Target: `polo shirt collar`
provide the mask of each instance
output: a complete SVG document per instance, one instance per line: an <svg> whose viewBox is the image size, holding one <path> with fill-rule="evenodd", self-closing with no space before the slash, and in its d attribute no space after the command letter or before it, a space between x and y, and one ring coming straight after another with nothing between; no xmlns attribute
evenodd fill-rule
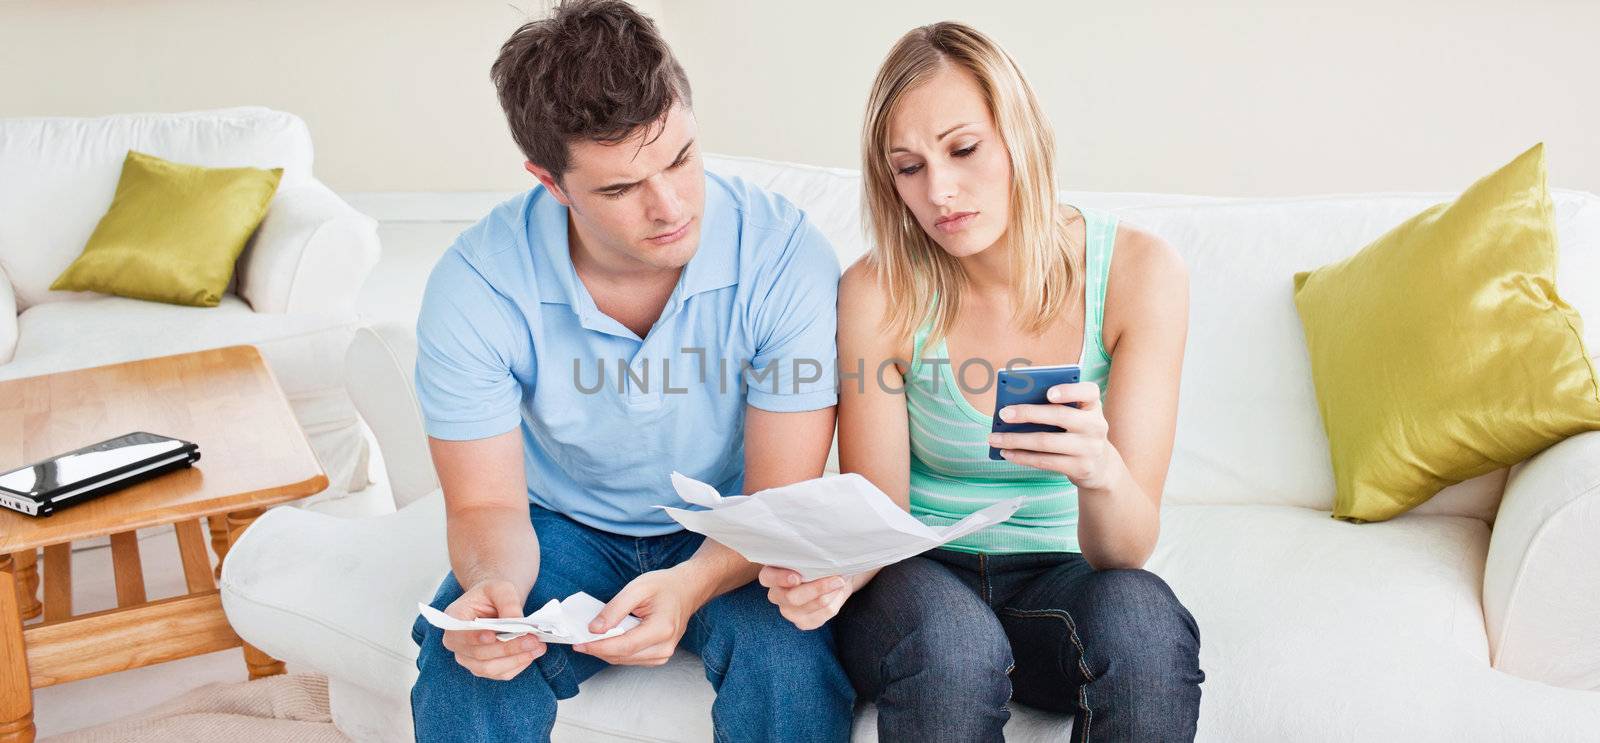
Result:
<svg viewBox="0 0 1600 743"><path fill-rule="evenodd" d="M524 210L528 226L524 232L533 256L541 303L569 305L586 328L611 332L618 330L628 335L633 334L600 311L577 275L571 260L568 236L568 210L541 185L531 191ZM684 269L663 313L663 318L677 311L688 297L737 284L740 211L719 179L707 177L699 247Z"/></svg>
<svg viewBox="0 0 1600 743"><path fill-rule="evenodd" d="M705 202L700 233L700 243L695 254L686 266L680 281L678 294L685 298L700 293L723 288L737 283L740 239L739 229L740 213L731 195L719 179L707 177L705 187Z"/></svg>

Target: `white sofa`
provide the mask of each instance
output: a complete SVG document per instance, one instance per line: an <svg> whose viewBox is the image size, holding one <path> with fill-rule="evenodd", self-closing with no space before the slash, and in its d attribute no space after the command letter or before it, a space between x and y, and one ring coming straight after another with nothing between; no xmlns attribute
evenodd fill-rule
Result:
<svg viewBox="0 0 1600 743"><path fill-rule="evenodd" d="M1109 209L1166 237L1184 256L1192 274L1192 318L1175 451L1165 495L1160 543L1148 567L1165 578L1199 621L1205 673L1198 737L1206 741L1594 741L1600 730L1600 431L1572 437L1517 467L1449 488L1417 510L1388 522L1357 525L1330 518L1334 486L1301 330L1291 297L1291 274L1350 254L1394 224L1451 194L1379 194L1267 200L1073 192L1067 201ZM409 381L415 345L405 327L360 330L348 358L349 383L387 461L398 512L358 521L284 508L263 515L229 555L222 574L224 607L241 637L296 667L328 674L335 723L358 742L409 739L408 690L416 674L409 630L417 601L428 598L447 568L442 505ZM609 668L560 705L559 740L708 740L711 691L695 658L682 653L662 669ZM812 214L848 263L863 251L855 172L715 157L709 167L782 192ZM1555 197L1562 251L1559 289L1591 322L1585 335L1592 351L1600 342L1600 197L1561 190ZM1015 705L1007 733L1015 740L1065 740L1072 720ZM874 740L872 706L861 706L856 739Z"/></svg>
<svg viewBox="0 0 1600 743"><path fill-rule="evenodd" d="M312 141L305 123L294 115L258 107L184 113L119 115L94 118L24 118L0 120L0 380L234 344L255 343L276 376L330 479L329 497L367 486L367 445L355 410L335 374L356 324L355 299L380 254L375 221L355 211L314 177ZM283 167L283 177L262 224L238 260L233 281L217 308L186 307L85 292L50 291L49 284L77 257L110 204L126 153L130 148L183 163L211 166Z"/></svg>

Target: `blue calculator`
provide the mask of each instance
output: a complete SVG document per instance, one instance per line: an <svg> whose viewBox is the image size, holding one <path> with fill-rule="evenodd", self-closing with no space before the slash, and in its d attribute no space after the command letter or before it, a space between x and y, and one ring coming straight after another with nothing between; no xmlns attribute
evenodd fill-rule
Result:
<svg viewBox="0 0 1600 743"><path fill-rule="evenodd" d="M1058 385L1080 382L1081 370L1080 365L1057 365L1052 366L1032 366L1003 369L998 372L995 408L992 421L992 431L999 433L1026 432L1059 432L1064 430L1055 426L1033 423L1011 423L1003 421L998 414L1006 406L1021 404L1050 404L1046 396L1049 389ZM989 455L990 460L1004 461L999 449L990 446ZM1079 407L1078 403L1069 403L1074 407Z"/></svg>

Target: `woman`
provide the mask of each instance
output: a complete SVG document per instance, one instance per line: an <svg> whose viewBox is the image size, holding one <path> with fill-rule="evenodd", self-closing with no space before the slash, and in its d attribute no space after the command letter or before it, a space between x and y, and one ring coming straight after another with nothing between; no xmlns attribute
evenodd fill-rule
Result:
<svg viewBox="0 0 1600 743"><path fill-rule="evenodd" d="M989 38L959 23L942 23L912 30L893 48L876 77L863 133L865 196L876 242L870 254L847 270L840 285L838 339L842 369L864 369L861 383L840 385L840 460L843 471L861 473L923 522L941 527L996 501L1022 495L1026 504L1008 521L874 573L801 582L796 573L768 566L760 575L772 601L800 628L814 628L833 617L839 654L861 697L877 701L879 736L888 741L1001 740L1008 699L1075 716L1075 740L1192 740L1202 683L1197 624L1160 577L1141 569L1157 542L1161 493L1172 449L1187 313L1187 273L1175 252L1158 238L1100 212L1057 204L1053 136L1032 91L1013 60ZM1010 406L1002 419L1058 425L1066 432L990 435L995 385L975 370L1060 363L1080 363L1083 381L1049 389L1050 404ZM987 458L990 445L1003 449L1004 462Z"/></svg>

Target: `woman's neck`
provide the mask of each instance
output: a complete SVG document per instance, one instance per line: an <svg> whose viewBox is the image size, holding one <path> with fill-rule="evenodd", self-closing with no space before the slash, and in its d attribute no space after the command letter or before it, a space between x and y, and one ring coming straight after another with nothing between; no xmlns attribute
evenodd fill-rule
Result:
<svg viewBox="0 0 1600 743"><path fill-rule="evenodd" d="M1006 296L1010 295L1012 279L1010 247L1003 236L988 248L972 255L958 259L965 275L966 289L988 296Z"/></svg>

